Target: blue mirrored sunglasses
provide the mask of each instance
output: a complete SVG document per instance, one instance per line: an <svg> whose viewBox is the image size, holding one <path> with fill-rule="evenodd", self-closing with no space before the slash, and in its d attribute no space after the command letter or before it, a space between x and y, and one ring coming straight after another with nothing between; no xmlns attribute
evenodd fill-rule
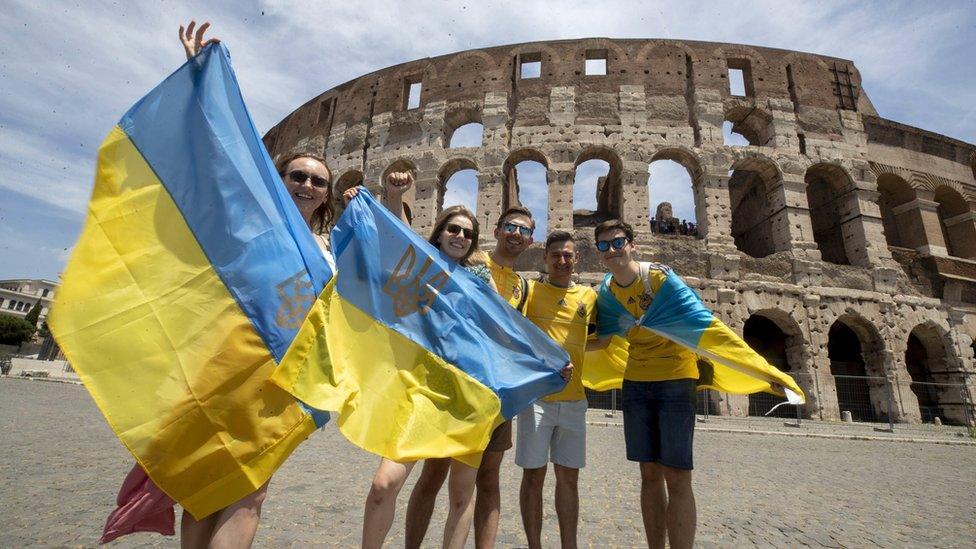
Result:
<svg viewBox="0 0 976 549"><path fill-rule="evenodd" d="M595 242L596 248L601 252L606 252L612 248L615 250L620 250L627 244L628 240L626 237L617 237L610 240L603 240Z"/></svg>
<svg viewBox="0 0 976 549"><path fill-rule="evenodd" d="M505 222L503 226L504 231L507 233L512 234L518 231L522 237L528 237L533 233L532 229L524 226L509 222Z"/></svg>

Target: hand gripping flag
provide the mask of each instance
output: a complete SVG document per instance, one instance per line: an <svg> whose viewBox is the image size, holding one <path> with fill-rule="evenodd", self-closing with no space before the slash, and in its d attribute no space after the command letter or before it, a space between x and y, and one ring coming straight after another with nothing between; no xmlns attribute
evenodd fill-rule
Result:
<svg viewBox="0 0 976 549"><path fill-rule="evenodd" d="M568 354L492 290L398 221L366 191L361 191L349 204L332 233L338 273L320 297L272 380L315 408L337 411L337 427L351 442L371 452L400 462L436 457L454 457L476 466L494 427L540 398L566 386L558 372L568 361Z"/></svg>
<svg viewBox="0 0 976 549"><path fill-rule="evenodd" d="M157 486L199 520L259 488L297 445L316 427L308 411L267 379L297 333L306 312L331 275L325 260L282 184L245 107L225 47L214 44L189 61L138 102L122 118L99 148L96 179L86 223L70 260L49 321L55 337L118 437Z"/></svg>
<svg viewBox="0 0 976 549"><path fill-rule="evenodd" d="M609 286L612 275L606 276L598 292L598 319L597 332L600 337L613 336L610 347L602 354L595 352L588 353L583 382L586 386L599 390L607 390L620 387L627 356L626 334L632 329L645 329L684 346L710 362L713 368L699 380L698 389L711 388L729 393L748 394L763 391L786 396L790 404L802 404L805 400L803 392L793 379L770 364L708 310L694 291L690 288L669 268L665 280L654 296L653 300L639 320L634 318L612 293Z"/></svg>

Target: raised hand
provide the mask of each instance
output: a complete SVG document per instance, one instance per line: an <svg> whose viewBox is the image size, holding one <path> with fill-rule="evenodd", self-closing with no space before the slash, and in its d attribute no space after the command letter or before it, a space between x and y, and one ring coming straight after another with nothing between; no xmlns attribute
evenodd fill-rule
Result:
<svg viewBox="0 0 976 549"><path fill-rule="evenodd" d="M195 21L191 21L185 29L182 25L179 28L180 40L184 48L187 59L190 59L202 50L203 48L212 43L219 43L220 39L213 37L204 41L204 35L206 31L210 26L210 22L205 22L193 33L196 25Z"/></svg>
<svg viewBox="0 0 976 549"><path fill-rule="evenodd" d="M387 175L383 182L386 195L388 199L396 199L401 198L404 193L414 184L414 178L411 172L404 171L402 172L392 172Z"/></svg>

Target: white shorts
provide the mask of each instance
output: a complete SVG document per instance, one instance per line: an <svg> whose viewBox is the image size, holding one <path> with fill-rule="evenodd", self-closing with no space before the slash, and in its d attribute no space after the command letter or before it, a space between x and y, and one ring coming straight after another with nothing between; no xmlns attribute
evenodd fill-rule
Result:
<svg viewBox="0 0 976 549"><path fill-rule="evenodd" d="M560 401L554 402L538 401L518 415L515 459L515 463L522 468L533 469L544 467L549 461L562 466L579 469L585 467L585 438L587 401L583 399L572 401Z"/></svg>

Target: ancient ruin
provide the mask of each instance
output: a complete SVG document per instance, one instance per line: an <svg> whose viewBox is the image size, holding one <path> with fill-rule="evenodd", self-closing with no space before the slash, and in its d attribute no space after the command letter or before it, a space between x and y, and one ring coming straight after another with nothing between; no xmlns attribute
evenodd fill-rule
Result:
<svg viewBox="0 0 976 549"><path fill-rule="evenodd" d="M670 264L699 292L704 302L775 364L795 375L810 397L806 416L833 420L846 410L865 420L966 422L976 391L976 146L883 118L875 110L851 60L744 45L665 40L621 40L594 38L501 46L412 61L371 73L326 91L297 109L263 138L273 157L297 150L323 153L332 169L337 192L363 182L375 190L383 173L400 168L415 170L417 183L407 200L416 230L426 235L443 204L447 182L457 170L477 169L477 216L489 228L500 212L521 199L517 165L525 161L540 162L546 175L549 229L576 229L581 239L583 281L596 282L602 271L592 248L592 225L608 216L620 216L635 227L643 258ZM650 197L657 191L648 164L665 158L686 167L694 197L697 236L652 233ZM577 166L591 158L606 161L610 170L597 186L596 212L574 212L573 189ZM715 396L712 413L744 415L764 397ZM482 124L481 147L449 147L455 130L470 123ZM749 145L726 145L723 123L742 136ZM524 271L541 269L540 252L525 253ZM491 246L491 230L482 230L483 246ZM731 78L741 79L741 89L730 86Z"/></svg>

